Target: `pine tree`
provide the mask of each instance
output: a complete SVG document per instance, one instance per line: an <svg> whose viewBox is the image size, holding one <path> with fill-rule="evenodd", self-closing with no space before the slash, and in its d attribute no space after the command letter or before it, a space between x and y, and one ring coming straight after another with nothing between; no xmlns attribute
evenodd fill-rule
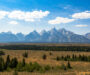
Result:
<svg viewBox="0 0 90 75"><path fill-rule="evenodd" d="M56 60L59 61L60 59L59 55L58 57L57 55Z"/></svg>
<svg viewBox="0 0 90 75"><path fill-rule="evenodd" d="M5 65L5 69L7 69L10 65L10 56L8 54Z"/></svg>
<svg viewBox="0 0 90 75"><path fill-rule="evenodd" d="M25 64L25 59L23 59L22 62L22 67L24 67L26 63Z"/></svg>
<svg viewBox="0 0 90 75"><path fill-rule="evenodd" d="M3 71L4 69L4 60L1 56L0 58L0 71Z"/></svg>
<svg viewBox="0 0 90 75"><path fill-rule="evenodd" d="M70 62L68 60L67 67L67 68L71 69L72 68Z"/></svg>
<svg viewBox="0 0 90 75"><path fill-rule="evenodd" d="M18 63L17 58L13 58L10 63L10 67L12 68L16 68L16 67Z"/></svg>

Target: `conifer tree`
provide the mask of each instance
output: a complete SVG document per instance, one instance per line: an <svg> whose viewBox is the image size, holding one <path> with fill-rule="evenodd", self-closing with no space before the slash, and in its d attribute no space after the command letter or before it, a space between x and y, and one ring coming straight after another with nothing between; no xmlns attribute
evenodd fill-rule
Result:
<svg viewBox="0 0 90 75"><path fill-rule="evenodd" d="M18 63L17 58L13 58L10 63L10 67L13 68L15 68L16 67Z"/></svg>
<svg viewBox="0 0 90 75"><path fill-rule="evenodd" d="M25 64L25 59L23 57L22 63L22 67L24 67L26 63Z"/></svg>
<svg viewBox="0 0 90 75"><path fill-rule="evenodd" d="M8 66L9 68L10 64L10 56L8 55L6 59L5 68L6 70Z"/></svg>
<svg viewBox="0 0 90 75"><path fill-rule="evenodd" d="M1 56L0 58L0 71L3 71L4 69L4 60Z"/></svg>
<svg viewBox="0 0 90 75"><path fill-rule="evenodd" d="M67 68L71 69L72 68L70 62L68 60L67 67Z"/></svg>
<svg viewBox="0 0 90 75"><path fill-rule="evenodd" d="M59 61L60 59L59 55L58 57L57 55L56 60Z"/></svg>

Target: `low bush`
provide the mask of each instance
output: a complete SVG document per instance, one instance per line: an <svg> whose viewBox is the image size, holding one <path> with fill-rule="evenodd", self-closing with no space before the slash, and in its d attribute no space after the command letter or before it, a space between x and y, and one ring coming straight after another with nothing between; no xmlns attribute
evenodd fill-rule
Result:
<svg viewBox="0 0 90 75"><path fill-rule="evenodd" d="M26 53L23 53L23 57L27 58L28 56L28 52L24 52Z"/></svg>
<svg viewBox="0 0 90 75"><path fill-rule="evenodd" d="M44 67L45 71L48 71L52 68L48 65L47 65Z"/></svg>
<svg viewBox="0 0 90 75"><path fill-rule="evenodd" d="M46 54L45 54L42 56L43 60L46 60L47 58Z"/></svg>
<svg viewBox="0 0 90 75"><path fill-rule="evenodd" d="M18 72L15 70L13 73L13 75L18 75Z"/></svg>
<svg viewBox="0 0 90 75"><path fill-rule="evenodd" d="M0 56L5 55L5 52L1 51L0 52Z"/></svg>

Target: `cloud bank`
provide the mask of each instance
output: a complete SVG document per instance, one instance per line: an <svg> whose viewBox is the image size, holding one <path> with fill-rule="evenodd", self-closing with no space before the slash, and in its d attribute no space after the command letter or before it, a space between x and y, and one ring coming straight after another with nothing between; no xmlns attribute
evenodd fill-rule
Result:
<svg viewBox="0 0 90 75"><path fill-rule="evenodd" d="M72 18L79 19L89 19L90 17L90 11L86 11L84 12L76 13L72 15Z"/></svg>
<svg viewBox="0 0 90 75"><path fill-rule="evenodd" d="M10 24L14 24L14 25L18 24L17 20L22 20L28 22L33 22L41 19L49 15L51 13L48 11L41 11L43 10L37 11L31 11L33 12L28 11L14 10L12 11L0 11L0 19L8 18L12 20L11 21L7 23ZM66 17L61 17L59 16L54 19L49 20L48 23L49 24L55 24L68 23L72 22L79 19L89 19L90 17L90 11L83 11L85 12L76 13L72 14L72 15L71 19ZM85 25L79 24L81 25L76 25L76 27L86 27L89 25Z"/></svg>
<svg viewBox="0 0 90 75"><path fill-rule="evenodd" d="M56 24L67 23L75 21L73 20L75 19L71 19L62 17L56 17L55 19L51 20L48 21L49 24Z"/></svg>
<svg viewBox="0 0 90 75"><path fill-rule="evenodd" d="M43 10L37 11L27 12L18 10L14 10L14 11L9 12L11 11L0 11L0 19L2 19L6 17L11 18L9 19L22 20L32 22L38 19L40 19L45 17L51 12L47 11L41 11Z"/></svg>
<svg viewBox="0 0 90 75"><path fill-rule="evenodd" d="M55 24L68 23L73 22L79 19L90 19L90 11L83 11L85 12L76 13L72 14L71 19L62 17L56 17L55 19L51 20L48 21L49 24ZM89 25L85 25L79 24L81 25L74 25L77 27L87 27Z"/></svg>
<svg viewBox="0 0 90 75"><path fill-rule="evenodd" d="M9 12L5 11L0 11L0 19L2 19L7 15L8 15Z"/></svg>
<svg viewBox="0 0 90 75"><path fill-rule="evenodd" d="M76 25L76 27L88 27L88 25L78 24L80 25Z"/></svg>

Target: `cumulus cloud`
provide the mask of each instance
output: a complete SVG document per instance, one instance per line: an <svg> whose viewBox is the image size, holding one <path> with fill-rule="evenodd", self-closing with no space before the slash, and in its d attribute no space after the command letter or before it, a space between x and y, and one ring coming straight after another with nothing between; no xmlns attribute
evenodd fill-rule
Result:
<svg viewBox="0 0 90 75"><path fill-rule="evenodd" d="M19 23L16 21L10 21L9 24L17 25Z"/></svg>
<svg viewBox="0 0 90 75"><path fill-rule="evenodd" d="M25 17L25 21L34 21L36 19L40 19L46 16L51 12L47 11L44 12L40 10L40 11L27 12L26 11Z"/></svg>
<svg viewBox="0 0 90 75"><path fill-rule="evenodd" d="M73 18L78 19L86 19L90 18L90 11L86 11L84 12L76 13L72 15Z"/></svg>
<svg viewBox="0 0 90 75"><path fill-rule="evenodd" d="M56 24L67 23L75 21L73 20L75 19L71 19L62 17L55 17L57 18L53 20L49 20L48 23L51 24Z"/></svg>
<svg viewBox="0 0 90 75"><path fill-rule="evenodd" d="M0 19L2 19L10 12L5 11L0 11Z"/></svg>
<svg viewBox="0 0 90 75"><path fill-rule="evenodd" d="M9 12L8 17L9 18L14 19L23 20L25 15L25 12L21 11L17 10L19 11L14 10L16 11Z"/></svg>
<svg viewBox="0 0 90 75"><path fill-rule="evenodd" d="M51 12L47 11L41 11L43 10L37 11L31 11L33 12L26 11L28 12L19 10L15 10L13 11L8 11L10 12L4 11L0 11L0 19L4 18L6 16L11 19L21 20L28 21L32 22L38 19L44 18L46 16Z"/></svg>
<svg viewBox="0 0 90 75"><path fill-rule="evenodd" d="M32 22L36 20L36 19L40 19L46 16L51 12L47 11L44 11L44 12L40 10L41 11L34 11L30 12L18 11L15 10L15 11L10 12L8 16L9 18L14 19L22 20L27 21L31 21Z"/></svg>
<svg viewBox="0 0 90 75"><path fill-rule="evenodd" d="M84 25L81 24L77 25L74 26L78 27L87 27L89 25Z"/></svg>

